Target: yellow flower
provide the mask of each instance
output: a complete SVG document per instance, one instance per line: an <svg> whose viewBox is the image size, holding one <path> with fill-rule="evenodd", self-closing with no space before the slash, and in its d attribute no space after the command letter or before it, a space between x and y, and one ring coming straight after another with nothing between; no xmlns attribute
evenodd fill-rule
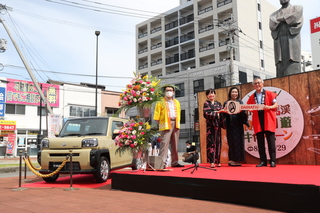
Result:
<svg viewBox="0 0 320 213"><path fill-rule="evenodd" d="M120 94L120 98L124 97L123 96L123 94Z"/></svg>
<svg viewBox="0 0 320 213"><path fill-rule="evenodd" d="M146 96L146 92L142 92L144 93L141 95Z"/></svg>
<svg viewBox="0 0 320 213"><path fill-rule="evenodd" d="M143 80L148 79L148 75L145 75L145 77L144 75L142 79L145 79Z"/></svg>
<svg viewBox="0 0 320 213"><path fill-rule="evenodd" d="M152 81L151 84L154 88L155 87L160 83L160 80L156 81Z"/></svg>
<svg viewBox="0 0 320 213"><path fill-rule="evenodd" d="M146 128L145 126L146 130L147 130L151 128L151 124L150 126L148 122L146 122L145 124Z"/></svg>

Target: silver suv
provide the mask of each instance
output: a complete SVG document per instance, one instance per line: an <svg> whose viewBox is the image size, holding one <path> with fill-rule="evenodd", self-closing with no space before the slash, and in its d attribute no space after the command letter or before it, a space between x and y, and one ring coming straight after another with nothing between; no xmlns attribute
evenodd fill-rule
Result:
<svg viewBox="0 0 320 213"><path fill-rule="evenodd" d="M132 169L136 169L141 165L137 165L140 161L133 158L132 154L129 151L122 154L116 153L117 146L116 146L114 141L119 129L129 120L113 117L87 117L83 118L68 119L57 137L53 138L44 138L41 142L41 149L38 154L38 161L41 166L40 174L48 174L54 172L62 163L70 153L72 149L72 173L77 174L93 174L97 183L105 182L108 178L111 170L117 169L130 166ZM56 174L52 176L43 178L47 182L52 182L56 181L60 174L70 174L70 157L65 166Z"/></svg>

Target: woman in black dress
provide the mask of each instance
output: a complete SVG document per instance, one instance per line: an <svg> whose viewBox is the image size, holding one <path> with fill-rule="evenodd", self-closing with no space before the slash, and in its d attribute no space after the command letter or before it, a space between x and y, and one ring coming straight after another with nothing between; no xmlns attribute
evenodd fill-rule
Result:
<svg viewBox="0 0 320 213"><path fill-rule="evenodd" d="M212 168L216 166L220 167L221 166L220 162L221 146L221 128L223 123L222 120L222 115L220 115L220 110L224 109L223 108L220 102L214 100L215 96L216 93L214 89L208 89L206 92L207 99L205 103L204 102L203 114L206 120L207 131L206 132L206 140L207 156L207 160Z"/></svg>
<svg viewBox="0 0 320 213"><path fill-rule="evenodd" d="M247 121L247 116L245 111L242 111L237 114L225 114L226 130L229 149L228 153L229 155L229 166L241 166L241 161L244 161L245 152L244 149L244 131L243 124L249 125ZM243 103L239 98L239 89L236 87L231 87L228 94L228 99L224 104L225 107L228 101L233 101L238 102L243 105Z"/></svg>

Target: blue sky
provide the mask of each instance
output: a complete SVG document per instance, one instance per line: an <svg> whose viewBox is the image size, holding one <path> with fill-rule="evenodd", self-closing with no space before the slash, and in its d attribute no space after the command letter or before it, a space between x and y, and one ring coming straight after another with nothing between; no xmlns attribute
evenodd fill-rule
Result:
<svg viewBox="0 0 320 213"><path fill-rule="evenodd" d="M179 0L164 0L160 1L152 0L93 0L49 0L0 0L0 3L14 9L8 13L0 14L31 67L35 68L34 74L39 82L44 82L50 79L74 83L85 82L95 84L96 62L96 30L101 31L98 41L98 73L99 77L98 84L105 85L107 90L120 91L130 80L135 70L135 25L157 14L171 9L179 5ZM4 77L25 80L31 80L23 64L3 26L0 24L0 39L6 39L8 43L7 49L4 53L0 53L0 63L5 64L4 68L0 73L0 77ZM304 6L304 25L302 31L302 50L311 52L309 20L319 16L320 0L301 1L297 0L291 0L291 4L299 4ZM81 5L71 3L74 2L89 5L99 10L83 10ZM279 0L267 0L278 8L280 8ZM96 7L101 7L110 9L107 13ZM113 14L123 10L126 15ZM91 2L102 2L98 5ZM65 6L69 4L76 7ZM130 7L132 10L125 9Z"/></svg>

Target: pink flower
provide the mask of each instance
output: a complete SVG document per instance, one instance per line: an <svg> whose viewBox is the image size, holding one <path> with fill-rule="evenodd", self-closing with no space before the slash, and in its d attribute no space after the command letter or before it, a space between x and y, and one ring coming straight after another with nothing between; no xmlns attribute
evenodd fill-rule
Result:
<svg viewBox="0 0 320 213"><path fill-rule="evenodd" d="M134 144L130 144L130 146L132 149L135 145Z"/></svg>
<svg viewBox="0 0 320 213"><path fill-rule="evenodd" d="M156 90L154 88L150 88L150 92L151 90L152 92Z"/></svg>
<svg viewBox="0 0 320 213"><path fill-rule="evenodd" d="M139 133L142 135L143 135L146 133L144 132Z"/></svg>
<svg viewBox="0 0 320 213"><path fill-rule="evenodd" d="M131 139L134 139L132 140L136 139L136 135L132 135Z"/></svg>

